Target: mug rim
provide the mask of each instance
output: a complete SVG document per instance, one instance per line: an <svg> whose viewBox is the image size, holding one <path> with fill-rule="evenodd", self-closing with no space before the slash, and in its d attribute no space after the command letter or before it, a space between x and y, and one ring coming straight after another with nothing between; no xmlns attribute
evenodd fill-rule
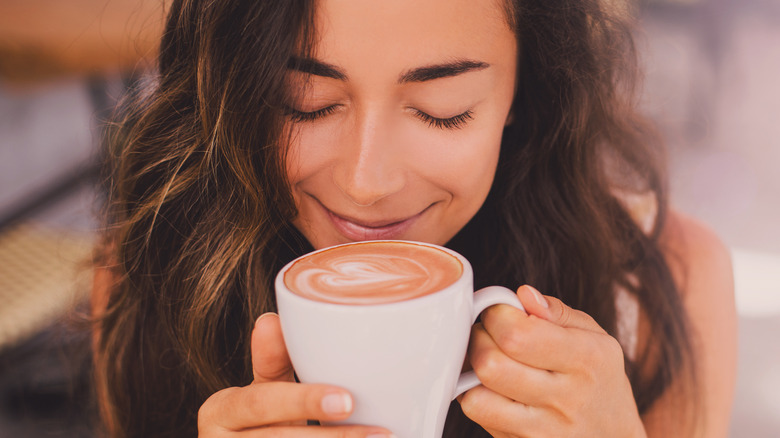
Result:
<svg viewBox="0 0 780 438"><path fill-rule="evenodd" d="M470 284L473 292L473 271L470 263L465 257L453 250L436 244L426 242L403 240L382 239L350 242L321 248L302 255L287 263L277 274L274 282L277 310L279 306L279 295L284 294L286 298L299 302L322 307L331 307L337 309L358 309L404 307L411 302L417 303L423 300L433 300L442 295L457 289L457 286L466 281ZM372 304L360 304L338 303L316 300L304 297L294 292L285 284L284 277L285 273L299 260L316 254L337 248L362 244L374 244L377 243L394 243L407 244L426 247L441 251L453 257L460 262L462 268L461 275L454 281L445 287L423 295L403 300Z"/></svg>

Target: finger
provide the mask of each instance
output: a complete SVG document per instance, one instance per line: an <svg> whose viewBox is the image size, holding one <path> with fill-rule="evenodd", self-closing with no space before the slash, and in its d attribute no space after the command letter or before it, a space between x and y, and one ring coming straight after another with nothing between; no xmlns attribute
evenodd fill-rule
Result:
<svg viewBox="0 0 780 438"><path fill-rule="evenodd" d="M517 310L510 306L498 305L490 308L483 314L482 325L501 351L513 360L532 367L563 374L576 374L603 367L619 365L621 374L624 365L622 348L617 340L602 330L595 331L563 327Z"/></svg>
<svg viewBox="0 0 780 438"><path fill-rule="evenodd" d="M582 357L590 354L588 349L592 343L593 332L576 329L564 328L553 323L525 313L507 305L496 305L486 310L482 315L482 325L501 351L513 360L538 369L557 372L569 372L579 368Z"/></svg>
<svg viewBox="0 0 780 438"><path fill-rule="evenodd" d="M527 313L531 314L565 328L576 328L604 333L605 332L594 319L587 314L581 311L573 309L555 297L545 296L530 285L524 285L519 288L517 292L518 297L525 308Z"/></svg>
<svg viewBox="0 0 780 438"><path fill-rule="evenodd" d="M243 387L233 387L217 392L206 401L199 412L199 424L208 425L216 425L230 431L235 431L286 422L313 419L327 421L337 421L347 419L353 410L352 396L344 390L333 386L314 384L310 385L288 382L270 382L261 384L254 384Z"/></svg>
<svg viewBox="0 0 780 438"><path fill-rule="evenodd" d="M566 381L561 379L559 373L554 373L518 362L506 355L487 332L480 324L476 324L472 330L471 340L468 355L473 369L483 386L515 401L534 406L546 406L549 402L550 397L563 392L562 383Z"/></svg>
<svg viewBox="0 0 780 438"><path fill-rule="evenodd" d="M274 381L285 381L290 382L294 381L294 371L283 338L278 315L274 313L265 313L257 319L251 338L251 348L254 383L260 383Z"/></svg>
<svg viewBox="0 0 780 438"><path fill-rule="evenodd" d="M483 386L478 386L466 392L460 401L462 411L465 415L495 436L502 432L512 436L564 436L559 429L559 424L553 411L516 402Z"/></svg>
<svg viewBox="0 0 780 438"><path fill-rule="evenodd" d="M248 438L264 438L268 437L279 438L298 438L302 437L331 438L396 438L391 432L385 429L365 426L343 426L307 427L304 426L300 427L286 427L260 428L243 432L241 436Z"/></svg>

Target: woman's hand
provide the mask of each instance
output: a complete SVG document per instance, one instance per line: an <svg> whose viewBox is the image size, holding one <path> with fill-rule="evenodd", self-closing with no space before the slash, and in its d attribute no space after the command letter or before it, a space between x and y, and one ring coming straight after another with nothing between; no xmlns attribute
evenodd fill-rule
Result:
<svg viewBox="0 0 780 438"><path fill-rule="evenodd" d="M389 432L381 428L361 426L306 427L306 420L317 420L334 421L347 419L352 412L353 406L351 395L343 389L326 385L312 385L295 383L292 366L283 340L278 315L268 312L258 319L252 334L251 346L254 380L249 386L227 388L212 395L201 407L198 414L199 437L337 437L341 438L392 437Z"/></svg>
<svg viewBox="0 0 780 438"><path fill-rule="evenodd" d="M622 349L616 339L607 334L590 316L567 306L557 299L543 296L531 286L522 286L517 293L527 313L505 305L493 306L482 313L482 323L474 325L469 348L470 363L482 383L459 398L463 412L495 437L644 437L645 433L624 368Z"/></svg>

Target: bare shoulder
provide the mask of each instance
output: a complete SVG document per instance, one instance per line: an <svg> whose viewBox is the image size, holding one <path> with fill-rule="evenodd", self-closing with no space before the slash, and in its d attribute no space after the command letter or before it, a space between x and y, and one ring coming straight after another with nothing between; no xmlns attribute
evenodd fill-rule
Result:
<svg viewBox="0 0 780 438"><path fill-rule="evenodd" d="M696 436L724 437L728 436L730 414L736 377L737 335L737 320L734 296L734 283L730 251L713 230L696 220L678 212L671 211L660 237L660 244L679 289L688 319L693 349L697 394L694 398L698 414L693 423L700 433ZM668 391L645 418L645 422L649 437L675 435L668 428L671 423L667 420L679 406L680 398Z"/></svg>
<svg viewBox="0 0 780 438"><path fill-rule="evenodd" d="M733 296L733 277L730 251L713 230L701 222L691 217L673 210L669 214L661 234L659 243L677 283L685 300L696 300L701 294L708 295L716 293Z"/></svg>

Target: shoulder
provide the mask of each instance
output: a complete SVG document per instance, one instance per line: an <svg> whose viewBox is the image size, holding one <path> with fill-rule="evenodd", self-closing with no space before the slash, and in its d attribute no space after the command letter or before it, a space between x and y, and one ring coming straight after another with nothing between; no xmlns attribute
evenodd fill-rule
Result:
<svg viewBox="0 0 780 438"><path fill-rule="evenodd" d="M674 276L678 286L685 300L696 300L698 296L702 294L709 295L717 293L733 297L733 277L730 251L727 247L712 229L695 219L672 209L668 215L661 231L659 239L659 245Z"/></svg>
<svg viewBox="0 0 780 438"><path fill-rule="evenodd" d="M730 251L712 229L697 220L676 211L671 211L661 231L659 244L679 290L690 324L694 338L694 344L705 345L711 342L726 341L726 343L736 342L736 310L734 294L734 280Z"/></svg>
<svg viewBox="0 0 780 438"><path fill-rule="evenodd" d="M671 211L662 227L659 243L679 289L688 320L694 357L693 364L696 381L696 395L693 399L701 413L696 424L701 436L716 437L726 437L728 433L730 413L736 377L737 339L737 319L734 296L734 284L730 251L717 235L708 227L697 220L675 211ZM672 391L660 400L646 419L649 436L667 436L665 416L663 412L676 409Z"/></svg>
<svg viewBox="0 0 780 438"><path fill-rule="evenodd" d="M676 210L670 210L663 224L659 238L659 245L681 291L688 295L699 290L701 281L706 280L720 283L724 289L729 289L733 292L733 283L730 251L713 230L699 221ZM658 209L658 202L653 192L632 192L613 188L613 194L626 209L639 227L647 234L652 234Z"/></svg>

